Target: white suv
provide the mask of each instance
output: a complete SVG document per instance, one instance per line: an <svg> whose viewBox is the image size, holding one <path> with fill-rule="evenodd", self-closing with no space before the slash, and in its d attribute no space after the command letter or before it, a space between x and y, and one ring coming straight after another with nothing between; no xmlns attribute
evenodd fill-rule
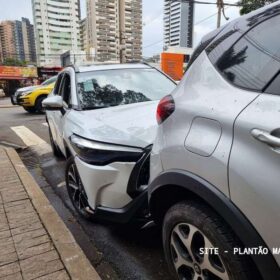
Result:
<svg viewBox="0 0 280 280"><path fill-rule="evenodd" d="M204 38L192 57L188 70L174 92L159 103L157 114L159 124L157 137L153 146L151 157L151 182L149 188L149 203L152 216L158 224L162 224L164 250L170 270L176 278L189 280L228 279L233 280L280 279L280 225L280 85L280 1L238 19L211 33Z"/></svg>
<svg viewBox="0 0 280 280"><path fill-rule="evenodd" d="M149 156L156 132L156 121L155 114L158 101L165 95L171 92L176 86L172 80L159 71L145 64L110 64L65 68L59 75L53 93L42 103L46 108L46 115L52 147L55 155L67 157L66 173L65 177L68 192L72 202L77 211L86 218L93 217L112 220L116 222L126 222L136 215L144 215L147 208L147 185L149 178Z"/></svg>

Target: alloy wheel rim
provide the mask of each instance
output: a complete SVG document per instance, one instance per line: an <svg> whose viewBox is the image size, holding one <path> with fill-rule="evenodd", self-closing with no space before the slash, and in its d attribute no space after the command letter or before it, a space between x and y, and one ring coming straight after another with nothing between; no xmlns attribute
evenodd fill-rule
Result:
<svg viewBox="0 0 280 280"><path fill-rule="evenodd" d="M74 163L69 166L67 177L68 175L68 183L71 199L75 206L83 213L87 213L86 209L89 207L86 194L83 187L82 183L75 164Z"/></svg>
<svg viewBox="0 0 280 280"><path fill-rule="evenodd" d="M170 239L170 246L172 261L179 279L186 280L210 280L214 279L229 280L229 276L224 264L220 256L210 251L208 249L215 248L206 235L201 232L198 228L188 223L180 223L173 228ZM200 252L200 248L206 248L209 254L203 254Z"/></svg>

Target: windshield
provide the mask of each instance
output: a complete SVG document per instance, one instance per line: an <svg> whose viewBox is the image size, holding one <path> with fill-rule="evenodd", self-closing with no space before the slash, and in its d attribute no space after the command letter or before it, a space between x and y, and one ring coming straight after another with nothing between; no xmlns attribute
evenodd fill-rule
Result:
<svg viewBox="0 0 280 280"><path fill-rule="evenodd" d="M160 72L154 69L150 69L124 69L108 70L79 73L77 76L77 81L78 97L80 101L82 109L93 109L128 104L150 101L155 100L159 100L163 97L171 92L175 87L175 83Z"/></svg>
<svg viewBox="0 0 280 280"><path fill-rule="evenodd" d="M44 83L40 84L45 86L51 84L55 82L57 78L57 76L53 76L55 77L52 77L43 82Z"/></svg>

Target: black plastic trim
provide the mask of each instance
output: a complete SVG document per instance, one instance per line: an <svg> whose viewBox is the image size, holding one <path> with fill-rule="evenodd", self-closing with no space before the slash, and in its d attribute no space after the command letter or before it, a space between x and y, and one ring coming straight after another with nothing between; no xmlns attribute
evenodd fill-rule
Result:
<svg viewBox="0 0 280 280"><path fill-rule="evenodd" d="M215 187L205 180L189 172L181 170L170 170L162 173L149 185L149 198L150 208L152 209L155 202L158 206L161 201L153 201L153 195L161 188L165 186L179 186L196 195L206 202L209 205L226 221L241 241L246 247L267 247L264 241L255 228L239 209L234 205L232 201ZM256 265L263 279L271 280L272 279L280 279L280 270L278 265L272 254L270 253L266 255L251 255L252 259Z"/></svg>
<svg viewBox="0 0 280 280"><path fill-rule="evenodd" d="M98 206L94 212L94 217L98 219L105 220L111 222L124 224L127 223L139 213L148 209L148 196L147 189L141 193L138 197L134 199L128 204L125 207L117 209L113 208Z"/></svg>
<svg viewBox="0 0 280 280"><path fill-rule="evenodd" d="M133 169L129 178L127 189L127 192L130 197L133 198L137 197L142 191L142 190L139 185L139 181L141 173L142 168L146 162L149 159L152 147L152 145L146 147L144 152L140 159L137 161Z"/></svg>

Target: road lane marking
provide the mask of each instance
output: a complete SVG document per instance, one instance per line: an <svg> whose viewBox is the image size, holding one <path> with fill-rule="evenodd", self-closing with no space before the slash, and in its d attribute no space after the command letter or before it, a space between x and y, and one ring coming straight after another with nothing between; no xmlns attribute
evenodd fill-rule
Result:
<svg viewBox="0 0 280 280"><path fill-rule="evenodd" d="M24 126L18 126L10 128L19 136L26 146L31 147L32 147L37 154L42 155L51 152L51 147L48 143L38 136L33 132L31 130Z"/></svg>
<svg viewBox="0 0 280 280"><path fill-rule="evenodd" d="M42 125L47 126L48 128L48 126L47 122L43 123L42 124Z"/></svg>
<svg viewBox="0 0 280 280"><path fill-rule="evenodd" d="M11 127L11 128L22 140L25 144L25 145L29 146L33 146L42 144L46 143L46 142L34 133L31 130L24 126L18 126L14 127Z"/></svg>

